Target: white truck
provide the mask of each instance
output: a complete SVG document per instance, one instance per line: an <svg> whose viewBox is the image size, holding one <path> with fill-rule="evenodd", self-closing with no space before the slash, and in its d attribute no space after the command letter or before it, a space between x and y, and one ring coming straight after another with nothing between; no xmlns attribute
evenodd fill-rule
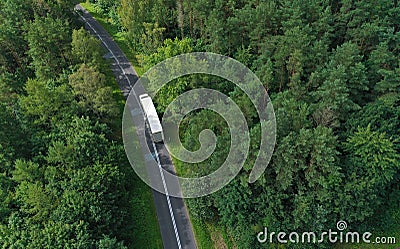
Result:
<svg viewBox="0 0 400 249"><path fill-rule="evenodd" d="M163 140L163 132L161 124L159 119L154 105L152 99L147 95L149 94L143 94L139 96L140 103L143 109L145 116L145 118L149 126L152 139L155 142L162 142Z"/></svg>

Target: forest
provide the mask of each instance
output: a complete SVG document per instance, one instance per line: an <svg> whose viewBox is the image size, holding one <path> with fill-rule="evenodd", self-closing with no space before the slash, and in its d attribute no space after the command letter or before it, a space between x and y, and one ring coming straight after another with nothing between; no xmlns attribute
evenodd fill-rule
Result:
<svg viewBox="0 0 400 249"><path fill-rule="evenodd" d="M175 97L188 90L206 86L227 94L239 105L247 120L252 141L249 156L242 171L229 185L209 196L186 200L200 248L218 247L214 232L221 231L225 248L351 248L328 244L259 244L256 235L266 227L273 231L325 231L335 228L338 221L345 220L352 231L370 231L375 235L400 237L400 6L397 0L149 0L88 0L88 4L112 26L126 45L125 52L131 54L135 67L143 71L172 56L195 51L219 53L236 59L254 71L267 90L274 105L277 124L277 140L272 160L260 179L250 184L247 180L258 151L260 124L251 102L241 90L219 78L212 78L213 84L207 84L210 78L203 75L178 79L163 89L156 97L157 110L162 114L166 107ZM73 10L78 1L50 0L4 0L0 5L0 248L124 248L132 244L132 222L129 206L130 198L136 198L130 187L131 179L120 138L118 123L121 113L118 95L110 84L113 80L99 42L84 30ZM180 128L180 137L186 148L193 151L199 148L198 134L206 128L213 130L218 139L216 151L206 161L190 166L173 159L178 174L186 176L204 175L222 164L229 150L230 138L229 129L222 118L208 109L188 114ZM147 248L143 245L133 248Z"/></svg>
<svg viewBox="0 0 400 249"><path fill-rule="evenodd" d="M98 40L86 31L74 11L75 1L5 0L0 3L0 249L35 249L96 248L109 249L138 248L140 229L144 219L133 207L152 210L142 202L143 187L136 184L134 174L126 158L121 139L120 129L123 99L108 62L102 57L105 53ZM151 194L148 188L145 193Z"/></svg>
<svg viewBox="0 0 400 249"><path fill-rule="evenodd" d="M400 160L399 151L400 117L399 99L400 81L400 8L398 1L384 0L373 1L367 0L318 1L282 0L209 0L205 1L171 0L118 1L92 0L96 11L106 16L109 23L116 25L144 71L162 60L183 53L198 51L216 52L237 59L258 75L273 101L277 123L277 141L273 157L261 179L251 185L246 181L257 152L257 143L252 143L252 150L243 171L229 185L212 195L187 201L192 218L200 220L204 227L221 226L237 248L266 248L257 242L255 234L265 226L274 231L324 231L335 227L337 221L345 220L353 231L371 231L379 234L398 235L400 230ZM218 137L217 151L206 161L190 167L176 160L177 173L188 176L208 173L223 163L229 148L229 130L222 118L210 111L204 110L187 116L180 131L181 138L186 148L198 150L198 133L206 128L212 129ZM260 129L255 110L243 92L223 80L213 79L216 84L209 86L233 98L246 116L253 142L258 140ZM204 79L190 77L177 80L157 95L156 102L161 113L173 98L190 89L204 86ZM287 248L306 248L308 245L287 245ZM331 245L311 245L313 249Z"/></svg>

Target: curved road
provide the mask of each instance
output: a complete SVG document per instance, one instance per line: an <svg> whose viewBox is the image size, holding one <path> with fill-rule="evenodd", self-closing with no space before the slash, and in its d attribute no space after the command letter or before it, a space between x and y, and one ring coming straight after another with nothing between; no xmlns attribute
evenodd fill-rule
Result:
<svg viewBox="0 0 400 249"><path fill-rule="evenodd" d="M188 249L193 249L197 248L192 227L186 207L182 198L175 198L152 190L154 200L164 248L169 249L181 248ZM99 23L81 6L77 5L75 8L80 17L85 24L86 29L90 31L93 35L101 41L103 46L108 52L107 56L112 60L111 66L124 97L127 98L132 87L139 78L131 64L117 44ZM170 172L175 172L172 162L167 150L163 144L154 144L149 137L148 132L146 131L146 139L140 142L141 146L147 146L152 149L152 153L156 155L159 166ZM153 182L161 183L163 178L161 169L160 171L147 172ZM143 119L143 115L132 115L132 119L139 118ZM145 92L137 92L137 96ZM143 158L149 156L142 154ZM139 109L139 105L134 107ZM169 186L163 186L166 188Z"/></svg>

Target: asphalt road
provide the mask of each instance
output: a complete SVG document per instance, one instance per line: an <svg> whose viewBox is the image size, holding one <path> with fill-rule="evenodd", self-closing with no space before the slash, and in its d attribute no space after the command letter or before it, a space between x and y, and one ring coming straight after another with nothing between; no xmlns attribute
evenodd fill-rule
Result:
<svg viewBox="0 0 400 249"><path fill-rule="evenodd" d="M164 249L173 249L178 248L193 249L197 248L194 237L193 231L185 204L182 198L175 198L152 190L155 205L163 243ZM122 51L111 37L97 21L81 6L77 4L76 9L85 23L85 27L97 38L101 40L104 47L108 53L106 56L112 60L111 64L112 70L123 94L127 98L132 87L138 79L136 72ZM143 129L147 137L142 141L140 141L141 146L148 146L153 154L156 149L159 166L174 174L175 170L172 164L172 161L166 148L163 143L153 144L148 133L148 129ZM161 185L163 176L162 171L149 168L147 172L152 183ZM141 116L137 115L131 119L144 118ZM137 97L145 91L141 92L136 92ZM136 108L140 109L137 103L133 103ZM143 149L143 158L147 157Z"/></svg>

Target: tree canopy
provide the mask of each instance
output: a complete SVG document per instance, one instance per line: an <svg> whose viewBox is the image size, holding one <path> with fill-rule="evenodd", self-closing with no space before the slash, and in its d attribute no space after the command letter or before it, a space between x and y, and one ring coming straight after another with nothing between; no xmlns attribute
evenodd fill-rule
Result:
<svg viewBox="0 0 400 249"><path fill-rule="evenodd" d="M325 231L335 227L337 221L346 220L354 231L372 227L377 231L400 230L399 208L400 204L400 118L400 6L398 1L384 0L337 1L265 0L142 0L89 0L95 8L117 30L119 39L127 41L129 50L145 70L168 58L184 53L203 51L219 53L237 59L256 73L273 101L277 123L277 140L272 160L259 180L251 184L246 182L259 148L260 121L246 93L224 80L213 76L191 75L176 79L161 90L154 99L160 115L172 100L184 92L199 87L213 88L232 98L243 112L248 123L251 140L249 155L243 169L235 179L220 191L208 196L187 201L192 217L206 223L205 227L221 227L234 243L233 248L262 248L255 235L264 227L282 231ZM125 230L130 230L127 191L127 172L122 170L123 150L112 122L121 114L109 84L110 74L103 58L104 51L97 40L82 28L72 10L77 1L51 0L5 0L0 3L0 158L0 248L124 248L131 244ZM174 160L180 174L191 176L203 175L218 168L225 159L230 145L230 133L225 121L217 114L208 110L198 110L185 116L180 127L181 140L189 151L199 148L198 133L207 128L216 133L217 143L215 154L203 162L191 165ZM291 244L284 248L300 248Z"/></svg>

